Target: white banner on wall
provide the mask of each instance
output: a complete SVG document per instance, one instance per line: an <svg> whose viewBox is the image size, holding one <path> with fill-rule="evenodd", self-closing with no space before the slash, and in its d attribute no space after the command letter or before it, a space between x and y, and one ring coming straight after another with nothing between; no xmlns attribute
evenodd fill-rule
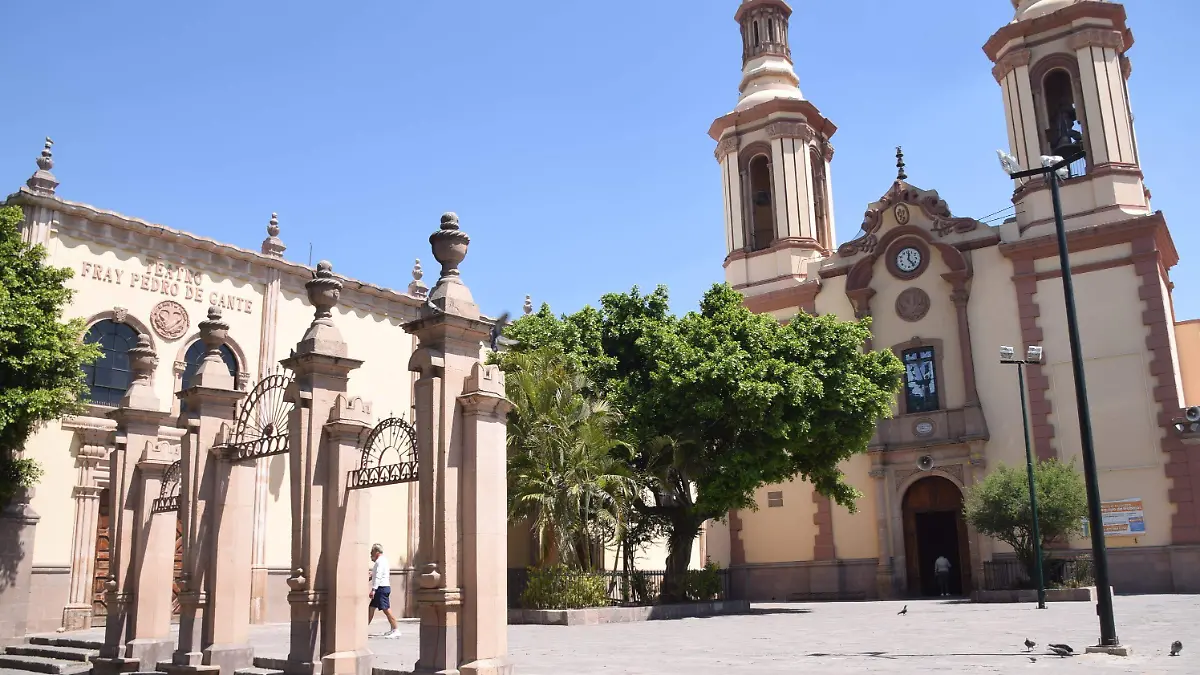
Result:
<svg viewBox="0 0 1200 675"><path fill-rule="evenodd" d="M1121 500L1101 502L1102 519L1105 537L1122 536L1140 536L1146 533L1143 503L1139 497ZM1083 518L1084 536L1090 536L1088 518Z"/></svg>

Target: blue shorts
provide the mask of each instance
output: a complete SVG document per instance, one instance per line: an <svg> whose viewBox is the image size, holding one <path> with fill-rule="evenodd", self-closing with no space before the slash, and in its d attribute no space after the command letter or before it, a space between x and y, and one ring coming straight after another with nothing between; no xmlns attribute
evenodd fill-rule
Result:
<svg viewBox="0 0 1200 675"><path fill-rule="evenodd" d="M382 586L374 589L374 594L369 603L369 607L381 610L386 610L390 609L390 586Z"/></svg>

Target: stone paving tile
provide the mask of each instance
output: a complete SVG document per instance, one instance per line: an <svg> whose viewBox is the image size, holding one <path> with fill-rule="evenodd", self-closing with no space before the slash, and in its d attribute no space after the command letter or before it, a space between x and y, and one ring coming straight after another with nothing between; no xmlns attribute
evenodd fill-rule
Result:
<svg viewBox="0 0 1200 675"><path fill-rule="evenodd" d="M1119 637L1135 651L1132 657L1090 655L1062 658L1044 653L1046 642L1066 642L1080 652L1098 639L1098 623L1091 603L1052 603L1047 610L1037 610L1034 605L974 604L954 601L758 604L750 615L593 626L512 626L509 630L511 654L520 675L667 675L742 675L770 673L1003 673L1026 672L1085 673L1200 673L1200 596L1165 596L1119 596L1114 600ZM404 620L400 639L370 638L376 667L401 671L410 669L417 658L417 624ZM288 652L286 626L270 625L250 629L257 655L281 658ZM1168 658L1169 644L1178 638L1186 645L1182 657ZM1022 642L1027 636L1040 644L1032 654L1025 654ZM369 631L376 636L388 628L379 616ZM906 616L895 615L905 603L910 609ZM87 631L102 638L101 631Z"/></svg>

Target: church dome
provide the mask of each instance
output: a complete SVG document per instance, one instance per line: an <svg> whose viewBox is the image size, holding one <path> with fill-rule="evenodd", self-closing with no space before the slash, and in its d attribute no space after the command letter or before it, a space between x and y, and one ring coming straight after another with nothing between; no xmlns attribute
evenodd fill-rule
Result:
<svg viewBox="0 0 1200 675"><path fill-rule="evenodd" d="M1077 3L1082 0L1010 0L1016 12L1014 22L1029 20L1052 13L1066 7Z"/></svg>

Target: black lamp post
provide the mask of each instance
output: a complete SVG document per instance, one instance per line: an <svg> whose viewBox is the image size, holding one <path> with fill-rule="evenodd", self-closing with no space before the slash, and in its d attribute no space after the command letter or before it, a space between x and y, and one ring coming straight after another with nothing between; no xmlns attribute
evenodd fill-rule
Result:
<svg viewBox="0 0 1200 675"><path fill-rule="evenodd" d="M1066 315L1076 397L1087 496L1091 540L1098 601L1097 606L1101 633L1099 646L1103 648L1121 647L1116 633L1101 506L1101 500L1086 387L1073 284L1060 197L1059 172L1065 172L1072 163L1084 157L1086 153L1082 149L1065 158L1045 158L1043 167L1021 171L1012 157L1000 152L1001 162L1006 172L1013 180L1041 176L1049 183L1053 206L1066 310Z"/></svg>
<svg viewBox="0 0 1200 675"><path fill-rule="evenodd" d="M1042 543L1040 532L1033 457L1030 438L1025 382L1023 369L1026 364L1040 364L1042 360L1042 348L1038 346L1028 346L1025 359L1016 359L1013 347L1001 346L1001 364L1016 364L1018 371L1024 436L1030 501L1032 516L1032 534L1035 550L1035 570L1038 594L1038 609L1046 609Z"/></svg>

